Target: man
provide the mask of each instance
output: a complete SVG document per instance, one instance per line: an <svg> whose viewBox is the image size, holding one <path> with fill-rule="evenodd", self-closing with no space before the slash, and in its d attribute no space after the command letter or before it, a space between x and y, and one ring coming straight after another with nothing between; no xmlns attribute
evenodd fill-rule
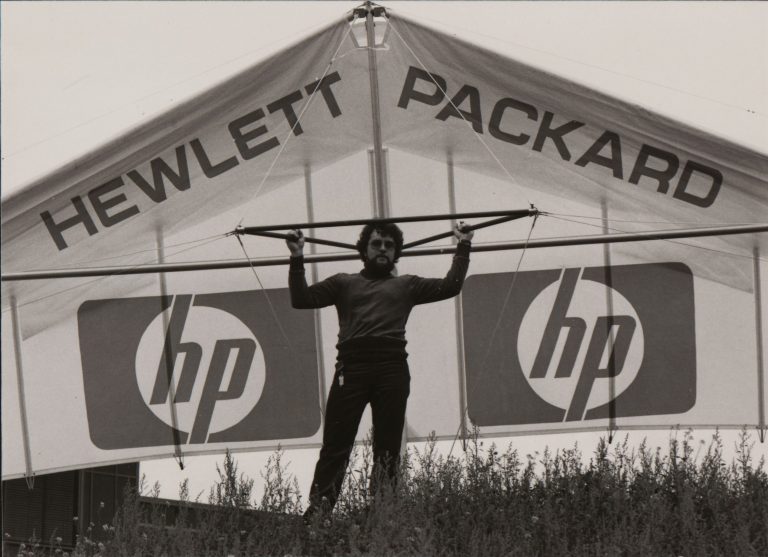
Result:
<svg viewBox="0 0 768 557"><path fill-rule="evenodd" d="M291 231L286 242L291 253L289 276L289 286L293 308L301 309L318 308L335 305L339 319L338 354L335 374L327 404L323 443L311 488L308 516L320 510L330 511L337 501L362 414L367 404L371 404L373 427L373 452L374 462L370 490L375 494L382 480L393 482L396 477L410 381L406 350L405 325L411 310L416 305L448 299L460 293L468 267L472 233L461 224L453 229L459 243L450 269L444 279L428 279L410 275L397 276L392 273L403 248L403 234L395 224L369 224L364 227L356 246L364 263L363 270L355 274L336 274L311 286L307 285L303 263L303 237L300 230Z"/></svg>

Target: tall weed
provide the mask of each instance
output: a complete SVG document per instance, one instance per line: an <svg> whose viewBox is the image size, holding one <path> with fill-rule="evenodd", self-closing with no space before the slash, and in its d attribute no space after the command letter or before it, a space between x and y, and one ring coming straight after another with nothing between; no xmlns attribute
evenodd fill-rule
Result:
<svg viewBox="0 0 768 557"><path fill-rule="evenodd" d="M339 503L332 515L315 515L307 525L301 518L302 500L297 483L277 450L261 475L264 491L259 501L254 501L254 481L241 474L232 455L227 452L207 504L189 500L187 484L181 484L178 504L171 505L152 494L142 497L130 492L109 528L79 540L72 557L209 555L224 556L276 555L307 556L585 556L768 556L768 478L763 460L753 462L751 436L742 431L733 463L724 462L722 438L716 433L708 445L694 442L691 432L678 432L666 448L631 447L626 438L611 445L602 439L587 460L578 448L521 456L512 445L502 452L494 444L487 447L475 435L464 454L457 456L439 454L434 439L421 448L411 447L402 463L398 482L372 496L368 491L372 460L370 443L355 448ZM40 555L25 548L23 555Z"/></svg>

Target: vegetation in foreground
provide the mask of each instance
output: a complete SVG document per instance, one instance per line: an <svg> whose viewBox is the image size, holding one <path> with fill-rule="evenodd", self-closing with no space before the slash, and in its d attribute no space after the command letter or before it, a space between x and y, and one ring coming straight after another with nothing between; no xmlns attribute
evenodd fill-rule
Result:
<svg viewBox="0 0 768 557"><path fill-rule="evenodd" d="M742 432L733 463L724 463L722 439L716 433L708 447L693 442L690 432L671 440L667 449L630 448L626 440L612 447L602 440L586 464L578 448L522 457L511 447L502 453L475 440L461 457L438 456L433 442L421 450L410 449L397 488L371 499L367 493L371 451L366 445L357 452L336 510L331 516L317 516L307 525L299 516L304 506L295 479L286 471L280 450L273 455L263 474L264 492L259 502L253 500L254 481L239 473L234 459L227 454L206 506L189 500L186 484L180 486L181 505L171 518L168 505L130 493L112 523L93 527L68 557L147 556L325 556L698 556L768 556L768 477L763 459L754 464L750 435ZM63 554L55 545L47 550L24 547L19 555Z"/></svg>

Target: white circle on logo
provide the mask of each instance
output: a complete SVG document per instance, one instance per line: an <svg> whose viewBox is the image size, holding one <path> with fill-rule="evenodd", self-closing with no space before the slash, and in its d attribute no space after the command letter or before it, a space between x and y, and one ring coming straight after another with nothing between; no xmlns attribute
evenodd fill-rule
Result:
<svg viewBox="0 0 768 557"><path fill-rule="evenodd" d="M239 319L228 312L210 307L192 305L189 310L180 341L177 346L172 378L173 391L176 395L175 411L178 429L191 434L198 420L207 423L197 423L198 427L208 434L219 432L237 424L249 414L261 397L266 379L264 355L252 331ZM146 404L156 416L168 425L173 425L170 398L167 388L166 366L161 364L164 358L165 321L170 319L171 309L155 318L143 333L136 355L135 370L140 392ZM198 417L204 394L208 405L214 399L210 420ZM220 358L213 362L213 356L218 344ZM156 391L158 381L161 386L159 397ZM184 369L188 376L182 377ZM245 375L244 388L242 381Z"/></svg>
<svg viewBox="0 0 768 557"><path fill-rule="evenodd" d="M601 354L597 368L607 371L609 358L614 347L611 340L617 345L618 335L629 335L629 330L619 331L621 325L613 324L611 335L606 335L605 329L596 330L595 326L599 318L607 316L606 284L580 278L564 317L582 320L584 332L576 355L572 362L562 361L565 367L561 372L561 377L555 377L562 359L569 357L565 348L569 335L578 335L578 326L572 329L568 327L568 323L557 323L557 340L544 376L531 378L531 373L545 333L561 283L557 281L544 289L532 302L522 320L517 341L518 356L524 376L537 395L550 404L563 409L569 409L582 373L591 373L584 369L589 343L595 343ZM606 404L623 392L635 379L641 367L644 353L644 336L641 322L635 309L620 292L612 289L613 316L627 316L634 321L635 327L622 364L614 378L614 392L611 398L609 377L597 377L589 386L589 393L584 411ZM615 354L617 363L621 363L619 356ZM590 366L594 368L594 362L589 362Z"/></svg>

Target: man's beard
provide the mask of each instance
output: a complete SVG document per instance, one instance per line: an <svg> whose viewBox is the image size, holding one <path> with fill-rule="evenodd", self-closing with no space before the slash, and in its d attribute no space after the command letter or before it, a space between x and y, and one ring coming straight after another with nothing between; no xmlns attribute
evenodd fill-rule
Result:
<svg viewBox="0 0 768 557"><path fill-rule="evenodd" d="M386 264L382 259L377 256L375 259L366 259L364 266L367 271L372 274L378 276L385 276L391 273L395 266L394 262L386 258Z"/></svg>

